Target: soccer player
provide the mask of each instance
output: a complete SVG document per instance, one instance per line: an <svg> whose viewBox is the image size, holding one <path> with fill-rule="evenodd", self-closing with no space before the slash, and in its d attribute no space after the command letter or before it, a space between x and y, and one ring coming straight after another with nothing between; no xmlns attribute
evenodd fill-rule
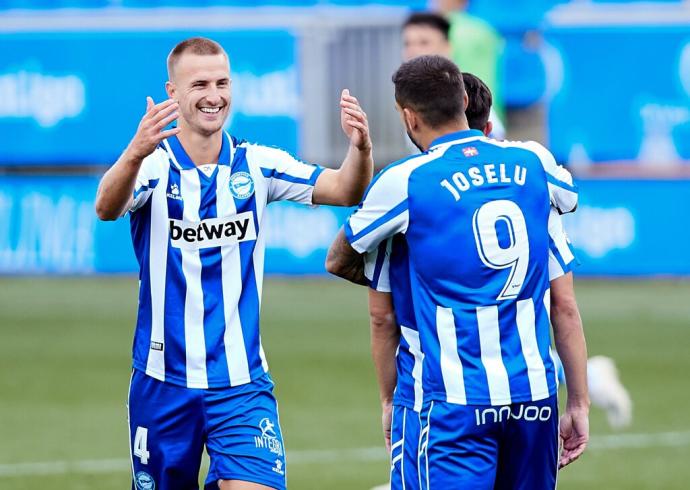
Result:
<svg viewBox="0 0 690 490"><path fill-rule="evenodd" d="M285 455L276 402L259 332L259 317L263 272L266 204L282 199L309 204L353 205L359 201L373 171L367 116L346 89L340 99L342 127L351 144L340 170L325 169L299 161L282 150L241 141L221 130L231 107L231 81L228 55L218 43L206 38L190 38L176 45L167 59L168 77L166 88L169 99L156 105L149 97L147 111L127 149L101 179L95 207L100 218L112 220L129 212L133 244L140 267L139 309L133 349L133 370L128 403L132 460L133 488L195 489L204 445L211 459L205 487L238 490L286 488ZM163 129L177 119L176 128Z"/></svg>
<svg viewBox="0 0 690 490"><path fill-rule="evenodd" d="M388 488L412 490L419 488L417 457L420 421L419 416L423 398L422 375L424 353L420 349L419 337L412 305L413 295L410 289L408 256L406 243L402 235L397 235L381 243L377 250L365 256L365 275L370 284L369 297L371 323L372 353L375 363L382 405L382 420L386 446L391 454L391 466L390 485L379 486L374 490L384 490ZM472 74L463 72L463 80L468 99L468 104L465 113L469 128L479 130L486 136L490 135L492 127L489 117L492 100L491 92L483 81ZM555 279L571 271L575 259L564 231L559 213L552 207L549 218L549 280Z"/></svg>
<svg viewBox="0 0 690 490"><path fill-rule="evenodd" d="M360 207L350 218L329 251L327 270L355 282L366 283L361 271L362 253L374 251L387 238L402 235L409 253L409 280L423 361L424 407L421 420L420 458L420 483L423 488L554 488L558 464L564 466L582 454L588 439L588 401L585 370L586 349L570 273L554 280L549 287L549 218L551 202L562 212L573 211L577 195L546 149L535 143L502 143L485 138L480 131L469 130L464 112L467 102L460 72L453 63L439 56L422 56L403 64L394 76L396 103L409 135L424 152L387 166L372 183ZM558 461L558 430L555 369L550 354L549 311L569 384L566 411L561 420L562 455Z"/></svg>
<svg viewBox="0 0 690 490"><path fill-rule="evenodd" d="M427 12L418 12L410 15L403 24L402 33L403 50L402 55L404 61L408 61L415 57L425 55L437 55L452 59L452 48L449 37L451 28L449 21L443 15ZM490 130L491 136L502 140L505 136L505 129L501 121L496 114L492 106L490 113L490 119L492 126Z"/></svg>
<svg viewBox="0 0 690 490"><path fill-rule="evenodd" d="M588 360L588 383L592 404L605 411L611 428L618 429L629 426L632 420L632 403L627 390L621 382L614 360L606 356L595 356ZM452 30L448 20L439 13L413 13L405 22L402 29L403 59L407 61L420 55L437 55L452 59L452 48L450 40ZM505 130L499 117L495 114L492 103L489 121L490 127L487 135L499 139L505 138ZM554 358L561 381L566 381L560 366L560 360L556 354ZM462 33L456 32L456 47L463 42ZM469 114L467 114L470 128L483 129L473 124ZM473 92L470 88L466 90L470 98ZM488 88L484 81L477 77L480 82ZM471 102L468 109L472 110Z"/></svg>

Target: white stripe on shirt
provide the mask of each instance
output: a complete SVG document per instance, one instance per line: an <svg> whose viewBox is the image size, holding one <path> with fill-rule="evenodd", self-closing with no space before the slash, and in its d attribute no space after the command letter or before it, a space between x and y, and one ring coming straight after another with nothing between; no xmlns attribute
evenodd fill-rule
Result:
<svg viewBox="0 0 690 490"><path fill-rule="evenodd" d="M523 355L527 366L530 388L532 396L532 401L543 399L549 397L549 392L544 365L540 354L536 336L535 311L533 300L529 299L521 300L517 302L517 312L516 319Z"/></svg>
<svg viewBox="0 0 690 490"><path fill-rule="evenodd" d="M184 318L187 384L188 388L208 388L208 384L206 368L206 349L204 329L204 302L202 282L202 266L199 249L189 249L181 248L182 268L186 283ZM184 203L183 220L190 223L200 222L199 211L201 194L198 170L194 168L180 172L180 195L184 195Z"/></svg>

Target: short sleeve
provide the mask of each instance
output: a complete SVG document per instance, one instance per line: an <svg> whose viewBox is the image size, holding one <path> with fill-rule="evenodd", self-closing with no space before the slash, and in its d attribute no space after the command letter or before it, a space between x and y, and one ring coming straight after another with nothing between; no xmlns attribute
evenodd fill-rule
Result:
<svg viewBox="0 0 690 490"><path fill-rule="evenodd" d="M563 226L562 219L558 212L552 208L550 212L548 224L549 240L549 260L548 264L549 278L549 282L572 271L577 262Z"/></svg>
<svg viewBox="0 0 690 490"><path fill-rule="evenodd" d="M576 208L578 203L578 187L574 185L572 176L568 170L557 164L554 157L547 149L537 142L532 141L524 143L524 147L537 155L546 173L549 193L552 205L562 214L573 212Z"/></svg>
<svg viewBox="0 0 690 490"><path fill-rule="evenodd" d="M382 241L398 233L406 232L409 221L409 215L407 193L407 183L410 173L406 165L398 165L382 171L372 182L366 192L363 200L359 207L348 219L344 227L347 240L358 253L373 251Z"/></svg>
<svg viewBox="0 0 690 490"><path fill-rule="evenodd" d="M365 275L369 283L370 288L380 292L391 292L390 278L389 274L390 268L390 256L393 238L392 237L380 243L378 247L364 256L365 260Z"/></svg>
<svg viewBox="0 0 690 490"><path fill-rule="evenodd" d="M167 166L167 153L161 148L157 148L153 153L144 159L138 173L133 194L133 201L128 211L133 213L145 205L156 187L161 177L161 173Z"/></svg>
<svg viewBox="0 0 690 490"><path fill-rule="evenodd" d="M318 177L324 169L320 166L306 163L299 160L284 150L260 145L247 145L247 158L260 167L263 177L267 180L268 194L268 202L283 200L288 200L306 204L312 204L313 191Z"/></svg>

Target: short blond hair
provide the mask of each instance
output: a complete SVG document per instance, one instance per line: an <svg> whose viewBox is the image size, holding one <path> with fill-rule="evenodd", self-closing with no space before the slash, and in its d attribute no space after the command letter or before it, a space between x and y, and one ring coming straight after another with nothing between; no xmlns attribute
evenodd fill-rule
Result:
<svg viewBox="0 0 690 490"><path fill-rule="evenodd" d="M173 70L179 59L183 54L188 52L197 55L212 55L223 54L228 59L228 55L219 43L208 38L200 37L192 37L180 42L172 49L167 58L167 69L169 79L172 79Z"/></svg>

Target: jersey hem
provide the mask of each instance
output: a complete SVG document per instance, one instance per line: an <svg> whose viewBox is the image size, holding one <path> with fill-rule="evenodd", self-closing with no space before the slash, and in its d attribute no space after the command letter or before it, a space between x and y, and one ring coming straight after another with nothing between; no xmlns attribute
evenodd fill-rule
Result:
<svg viewBox="0 0 690 490"><path fill-rule="evenodd" d="M235 472L222 472L218 476L214 475L215 481L205 483L205 488L213 488L208 485L217 485L218 480L236 480L263 485L280 490L286 490L286 485L285 478L281 481L274 479L263 478L248 474Z"/></svg>
<svg viewBox="0 0 690 490"><path fill-rule="evenodd" d="M262 368L253 372L247 377L235 381L235 383L225 382L214 382L210 381L206 383L206 386L198 386L202 383L189 382L187 379L183 379L175 376L166 375L160 371L152 370L148 370L145 365L135 360L132 364L133 369L135 369L150 377L162 382L190 389L210 389L227 388L239 386L247 384L257 380L269 371Z"/></svg>
<svg viewBox="0 0 690 490"><path fill-rule="evenodd" d="M506 399L493 400L484 398L467 398L463 404L454 397L449 397L446 393L433 392L424 397L425 402L432 401L450 403L460 405L501 406L509 405L519 403L526 403L539 401L547 399L557 394L557 388L546 392L542 392L534 394L523 395L519 395Z"/></svg>

